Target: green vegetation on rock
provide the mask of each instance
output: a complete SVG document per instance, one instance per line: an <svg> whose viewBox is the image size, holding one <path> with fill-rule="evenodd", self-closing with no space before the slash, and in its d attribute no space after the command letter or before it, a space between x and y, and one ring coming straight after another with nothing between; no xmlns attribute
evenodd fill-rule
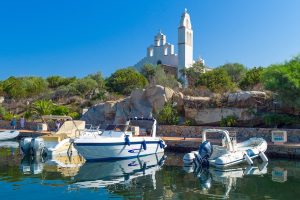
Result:
<svg viewBox="0 0 300 200"><path fill-rule="evenodd" d="M237 117L233 115L230 115L226 117L221 119L220 124L220 126L225 127L232 127L237 125L237 121L238 119Z"/></svg>
<svg viewBox="0 0 300 200"><path fill-rule="evenodd" d="M299 56L285 63L281 64L271 65L270 67L266 68L262 75L263 83L266 89L270 90L276 93L279 99L283 104L296 107L296 108L300 108L300 56Z"/></svg>
<svg viewBox="0 0 300 200"><path fill-rule="evenodd" d="M147 83L147 79L141 74L134 69L132 68L124 68L126 69L122 69L118 70L109 77L106 81L106 85L108 89L110 92L114 92L125 95L129 95L134 89L140 89L145 87Z"/></svg>
<svg viewBox="0 0 300 200"><path fill-rule="evenodd" d="M200 76L196 84L198 86L204 86L206 87L213 92L220 93L229 91L233 89L234 89L234 83L232 82L230 77L226 71L226 70L219 68L212 70L200 75Z"/></svg>
<svg viewBox="0 0 300 200"><path fill-rule="evenodd" d="M241 78L244 76L247 71L247 68L243 65L239 63L227 63L223 65L218 68L223 69L224 69L231 78L232 81L236 83L240 82Z"/></svg>
<svg viewBox="0 0 300 200"><path fill-rule="evenodd" d="M263 68L261 67L255 67L247 71L240 81L239 83L239 87L244 90L249 90L253 89L253 87L260 83L261 83L261 78L263 70Z"/></svg>
<svg viewBox="0 0 300 200"><path fill-rule="evenodd" d="M159 125L160 124L164 124L177 125L179 122L179 115L176 109L176 108L173 107L171 103L166 103L161 111L159 112L157 117Z"/></svg>

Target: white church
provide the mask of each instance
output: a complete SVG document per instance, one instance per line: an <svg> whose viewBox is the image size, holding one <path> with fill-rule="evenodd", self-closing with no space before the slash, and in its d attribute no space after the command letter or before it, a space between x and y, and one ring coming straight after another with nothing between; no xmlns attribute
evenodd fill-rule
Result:
<svg viewBox="0 0 300 200"><path fill-rule="evenodd" d="M146 64L151 64L156 65L161 64L164 68L166 70L170 73L176 75L177 77L181 77L181 72L180 74L181 69L188 68L192 66L194 62L193 55L193 32L191 23L190 16L186 9L181 16L180 23L178 29L178 54L175 54L174 49L174 45L167 42L166 36L160 32L154 37L154 44L149 46L147 49L147 55L137 63L134 67L140 69Z"/></svg>

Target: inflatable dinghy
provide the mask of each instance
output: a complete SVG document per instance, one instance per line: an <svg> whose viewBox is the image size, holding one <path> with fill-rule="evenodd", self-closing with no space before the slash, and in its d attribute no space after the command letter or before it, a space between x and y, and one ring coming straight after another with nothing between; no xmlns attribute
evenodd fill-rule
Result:
<svg viewBox="0 0 300 200"><path fill-rule="evenodd" d="M267 149L267 142L262 138L254 137L240 143L236 143L236 138L231 138L227 130L215 129L207 129L202 132L202 142L199 147L199 151L193 151L184 155L183 160L186 165L194 163L198 165L211 165L222 168L231 166L239 164L245 162L252 166L253 163L253 159L259 157L266 163L269 159L266 157L265 152ZM211 143L206 140L206 133L222 133L223 135L222 146L215 145L211 145Z"/></svg>

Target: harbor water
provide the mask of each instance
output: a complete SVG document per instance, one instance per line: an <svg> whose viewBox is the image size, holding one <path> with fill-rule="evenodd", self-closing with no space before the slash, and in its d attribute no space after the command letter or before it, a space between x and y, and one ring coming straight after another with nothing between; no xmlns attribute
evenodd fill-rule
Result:
<svg viewBox="0 0 300 200"><path fill-rule="evenodd" d="M12 142L11 144L0 145L0 181L1 199L28 199L32 200L63 199L132 199L241 199L298 199L300 195L300 162L288 160L272 159L267 163L262 163L258 160L252 168L246 165L238 166L225 171L212 168L205 169L192 167L184 167L182 163L183 154L177 153L167 152L163 155L155 155L132 159L107 162L99 162L87 163L80 157L59 157L48 159L35 159L22 156L17 143Z"/></svg>

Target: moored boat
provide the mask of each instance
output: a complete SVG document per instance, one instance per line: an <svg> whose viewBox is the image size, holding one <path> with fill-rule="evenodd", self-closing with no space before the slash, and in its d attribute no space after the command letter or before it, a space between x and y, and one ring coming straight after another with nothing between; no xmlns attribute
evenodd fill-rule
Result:
<svg viewBox="0 0 300 200"><path fill-rule="evenodd" d="M227 167L235 165L242 163L247 163L251 165L253 164L253 159L259 157L266 163L269 159L266 157L265 152L267 149L267 142L263 138L259 138L255 137L251 138L250 139L240 143L236 143L236 139L230 137L228 130L214 129L207 129L202 132L202 143L200 144L199 151L192 151L191 153L185 154L183 160L185 164L190 164L194 162L201 165L203 164L208 165L208 164L212 165L216 167ZM223 134L222 146L216 145L212 145L206 138L207 133L219 133Z"/></svg>
<svg viewBox="0 0 300 200"><path fill-rule="evenodd" d="M78 152L88 161L104 160L117 159L123 159L136 157L148 155L158 153L163 153L166 146L164 141L160 138L156 136L156 120L152 118L151 119L145 118L134 118L127 121L125 125L110 125L103 131L101 135L97 134L93 135L84 135L74 140L74 145ZM139 128L136 128L130 125L131 121L147 121L152 123L151 131L145 131L150 132L150 136L144 135L140 135Z"/></svg>
<svg viewBox="0 0 300 200"><path fill-rule="evenodd" d="M20 132L16 130L6 130L4 131L0 131L0 141L6 140L10 140L14 139L19 136Z"/></svg>
<svg viewBox="0 0 300 200"><path fill-rule="evenodd" d="M77 151L73 146L73 140L78 137L82 134L87 134L91 132L96 134L100 134L99 128L91 129L85 129L85 121L79 120L74 120L68 116L42 116L43 121L50 120L63 120L64 122L57 131L53 132L50 134L42 136L36 138L28 137L22 139L20 143L21 148L24 154L32 154L36 156L51 156L58 155L62 156L71 155L77 155Z"/></svg>

